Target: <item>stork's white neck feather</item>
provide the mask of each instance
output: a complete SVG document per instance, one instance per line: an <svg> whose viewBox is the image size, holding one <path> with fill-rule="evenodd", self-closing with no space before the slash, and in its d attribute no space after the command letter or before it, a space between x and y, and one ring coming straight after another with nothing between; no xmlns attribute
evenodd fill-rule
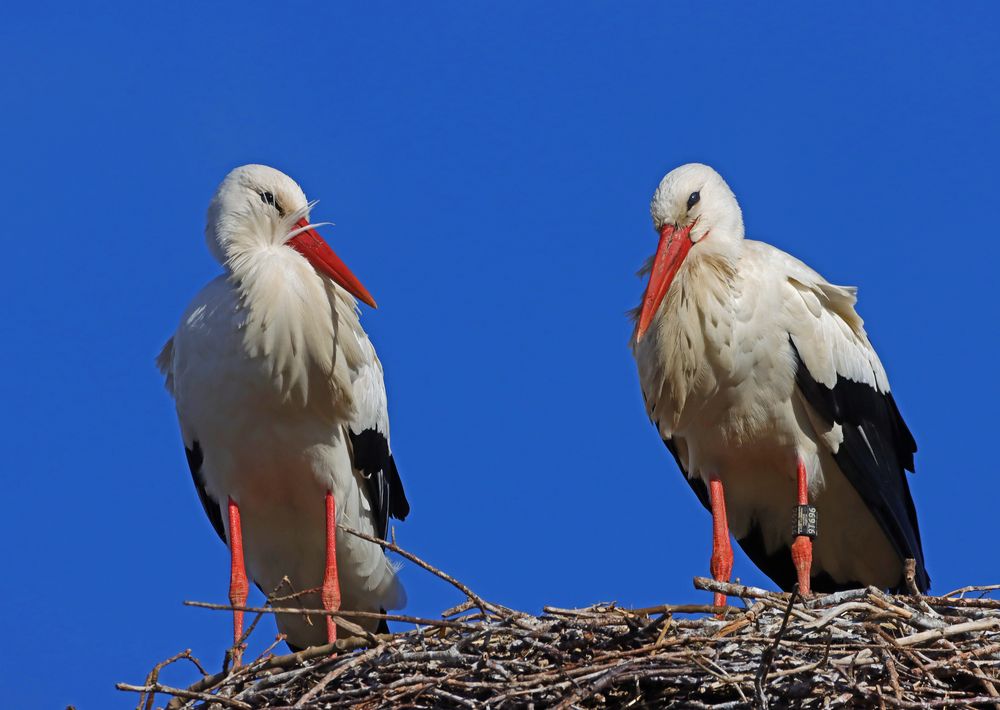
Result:
<svg viewBox="0 0 1000 710"><path fill-rule="evenodd" d="M647 401L651 417L657 421L664 437L676 429L688 397L700 386L709 385L704 379L706 368L715 358L721 344L708 341L713 338L725 339L731 333L739 243L722 249L692 254L678 273L659 310L653 325L640 343L633 342ZM703 326L707 323L713 324L709 330Z"/></svg>
<svg viewBox="0 0 1000 710"><path fill-rule="evenodd" d="M732 312L735 299L736 278L744 240L742 214L734 194L718 173L706 165L694 163L674 169L660 182L651 202L651 215L657 232L670 223L680 228L689 227L693 245L660 304L647 334L640 342L632 341L641 372L649 413L659 424L663 435L668 436L678 425L687 400L697 387L712 386L706 379L707 367L718 354L721 343L709 342L711 338L726 339L732 327ZM631 314L637 320L642 305ZM651 268L649 263L640 274Z"/></svg>
<svg viewBox="0 0 1000 710"><path fill-rule="evenodd" d="M334 331L333 310L324 283L307 262L289 249L266 247L242 253L229 263L230 277L241 296L241 302L246 312L243 340L248 356L261 358L267 363L278 390L304 403L309 400L311 376L332 372L334 360Z"/></svg>
<svg viewBox="0 0 1000 710"><path fill-rule="evenodd" d="M307 218L311 207L298 185L284 174L267 166L249 165L232 171L220 186L208 209L206 236L211 253L221 262L240 297L244 349L248 357L260 360L283 402L288 401L337 417L349 418L353 413L351 374L361 360L358 338L360 327L356 303L352 296L320 274L301 254L286 244L300 219Z"/></svg>

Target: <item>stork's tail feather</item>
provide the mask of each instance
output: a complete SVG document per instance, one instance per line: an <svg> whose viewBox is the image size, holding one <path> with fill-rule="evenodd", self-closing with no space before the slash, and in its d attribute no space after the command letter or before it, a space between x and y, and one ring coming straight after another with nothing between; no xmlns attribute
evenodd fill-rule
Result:
<svg viewBox="0 0 1000 710"><path fill-rule="evenodd" d="M390 634L391 632L388 625L387 620L381 619L379 622L376 633L381 634ZM380 608L380 613L385 614L386 612L385 608Z"/></svg>

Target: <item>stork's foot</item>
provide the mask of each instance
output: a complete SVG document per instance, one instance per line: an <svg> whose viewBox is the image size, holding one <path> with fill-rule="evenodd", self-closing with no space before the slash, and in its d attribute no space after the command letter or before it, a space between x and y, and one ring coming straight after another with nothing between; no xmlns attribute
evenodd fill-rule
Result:
<svg viewBox="0 0 1000 710"><path fill-rule="evenodd" d="M241 520L238 505L229 497L228 504L229 531L231 558L231 574L229 596L231 605L235 607L243 607L246 603L248 592L248 582L245 569L242 541ZM244 647L241 642L243 634L243 619L244 611L234 609L233 618L234 639L232 653L232 663L233 667L241 665L242 652Z"/></svg>
<svg viewBox="0 0 1000 710"><path fill-rule="evenodd" d="M710 562L710 568L713 578L718 581L726 582L730 581L733 564L733 554L729 534L723 487L721 479L713 478L709 484L712 514L713 518L713 550ZM727 606L727 596L721 593L714 593L714 606Z"/></svg>
<svg viewBox="0 0 1000 710"><path fill-rule="evenodd" d="M327 536L326 565L321 592L321 598L324 610L329 611L340 611L341 601L336 555L336 513L335 498L329 490L326 495L326 516ZM328 642L333 644L337 639L337 629L334 617L326 616Z"/></svg>

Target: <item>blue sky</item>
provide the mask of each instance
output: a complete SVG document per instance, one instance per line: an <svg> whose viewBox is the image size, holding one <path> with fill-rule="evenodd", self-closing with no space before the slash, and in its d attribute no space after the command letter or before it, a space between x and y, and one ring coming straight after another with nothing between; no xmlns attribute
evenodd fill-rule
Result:
<svg viewBox="0 0 1000 710"><path fill-rule="evenodd" d="M7 9L0 31L1 177L7 269L1 282L3 441L4 654L0 693L11 706L131 707L136 699L115 692L114 681L140 681L153 663L185 648L217 667L230 632L227 615L182 607L183 599L224 601L228 582L227 554L201 511L187 471L173 410L152 362L194 292L219 271L203 244L203 217L211 192L229 169L247 162L269 163L293 175L320 204L313 216L337 223L324 234L381 304L363 318L386 368L395 453L414 511L396 533L402 545L449 571L488 598L527 610L613 600L629 605L708 600L691 588L691 576L707 573L711 525L643 414L624 313L637 303L644 285L633 274L656 246L647 201L663 173L694 159L719 168L741 201L749 235L788 249L835 282L860 286L860 308L920 449L912 485L935 591L998 580L995 539L996 287L1000 91L999 8L993 4L868 4L602 3L204 4L200 6L38 2ZM414 615L434 615L459 600L453 590L409 565L403 571ZM739 554L734 572L750 584L768 582ZM47 669L44 683L25 684L27 661ZM164 680L186 685L192 673L178 668Z"/></svg>

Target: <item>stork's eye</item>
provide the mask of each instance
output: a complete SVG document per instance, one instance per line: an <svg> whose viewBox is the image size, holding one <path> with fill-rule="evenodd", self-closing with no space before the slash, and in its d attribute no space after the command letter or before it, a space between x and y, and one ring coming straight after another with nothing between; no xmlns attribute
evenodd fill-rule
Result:
<svg viewBox="0 0 1000 710"><path fill-rule="evenodd" d="M699 202L700 198L700 192L696 191L696 192L691 193L687 201L687 209L689 210Z"/></svg>
<svg viewBox="0 0 1000 710"><path fill-rule="evenodd" d="M284 211L271 192L263 192L259 194L263 203L274 206L278 212L280 216L284 216Z"/></svg>

